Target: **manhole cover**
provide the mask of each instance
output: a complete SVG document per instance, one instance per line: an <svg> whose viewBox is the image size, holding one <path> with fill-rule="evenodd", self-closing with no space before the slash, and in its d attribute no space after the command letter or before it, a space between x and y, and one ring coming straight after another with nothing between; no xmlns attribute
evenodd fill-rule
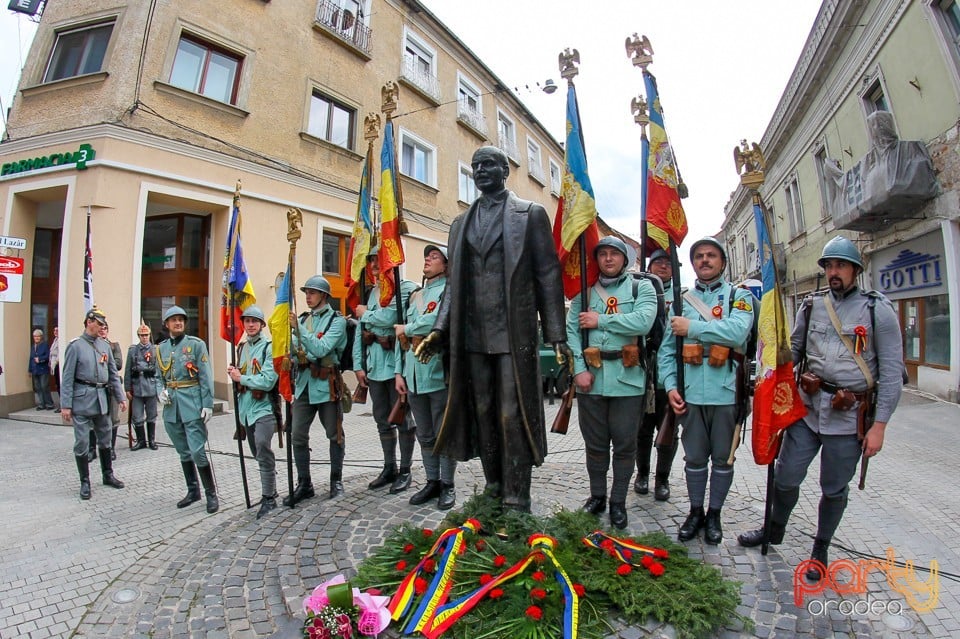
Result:
<svg viewBox="0 0 960 639"><path fill-rule="evenodd" d="M140 593L138 590L131 588L125 588L117 591L111 597L112 601L119 604L130 603L138 599Z"/></svg>
<svg viewBox="0 0 960 639"><path fill-rule="evenodd" d="M889 613L883 616L882 621L891 629L898 632L902 632L907 631L913 628L915 624L911 619L901 614L889 614Z"/></svg>

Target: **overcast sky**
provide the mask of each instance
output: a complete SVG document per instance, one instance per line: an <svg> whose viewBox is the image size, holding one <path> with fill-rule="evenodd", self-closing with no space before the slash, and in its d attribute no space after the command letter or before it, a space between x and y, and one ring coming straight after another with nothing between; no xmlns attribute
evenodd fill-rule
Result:
<svg viewBox="0 0 960 639"><path fill-rule="evenodd" d="M538 119L559 139L563 139L565 84L558 75L558 55L564 48L577 48L582 63L576 81L590 176L601 216L621 232L639 238L640 129L633 121L629 106L631 99L643 91L642 73L626 58L624 41L635 32L649 37L655 54L650 70L657 76L666 128L691 197L683 201L690 229L687 242L720 230L724 205L738 183L731 152L741 138L759 141L775 109L819 9L820 0L743 0L679 2L638 0L577 1L494 0L474 4L455 0L423 0L426 5L525 102ZM4 111L9 107L35 26L27 17L7 11L4 4L0 21L0 98ZM549 77L561 88L550 97L537 88Z"/></svg>

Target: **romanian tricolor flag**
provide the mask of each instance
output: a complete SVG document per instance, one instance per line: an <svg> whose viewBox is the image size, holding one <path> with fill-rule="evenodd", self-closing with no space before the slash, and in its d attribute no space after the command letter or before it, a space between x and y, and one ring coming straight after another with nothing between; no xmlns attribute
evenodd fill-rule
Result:
<svg viewBox="0 0 960 639"><path fill-rule="evenodd" d="M384 140L381 153L381 184L379 194L379 199L381 210L380 241L378 253L380 272L380 306L387 306L394 294L394 269L404 263L405 259L401 238L402 219L401 215L402 199L396 168L393 122L388 119L385 128Z"/></svg>
<svg viewBox="0 0 960 639"><path fill-rule="evenodd" d="M256 297L244 261L240 238L241 223L238 185L237 191L234 195L232 212L225 253L223 268L221 305L220 314L220 335L224 339L237 345L244 333L241 315L245 309L256 303Z"/></svg>
<svg viewBox="0 0 960 639"><path fill-rule="evenodd" d="M807 411L799 395L795 379L790 341L788 334L785 308L776 276L772 245L762 206L757 196L754 203L754 214L760 251L761 273L763 289L759 313L759 330L757 354L758 367L755 384L752 429L752 444L754 459L758 465L767 465L772 463L778 453L781 431L805 415Z"/></svg>
<svg viewBox="0 0 960 639"><path fill-rule="evenodd" d="M290 300L290 270L288 264L282 283L277 289L275 306L267 322L272 341L273 365L278 377L278 391L286 402L293 402L293 390L290 365L287 359L290 351L291 342L290 337L289 315L291 307Z"/></svg>
<svg viewBox="0 0 960 639"><path fill-rule="evenodd" d="M678 172L675 160L666 132L655 77L645 70L644 77L649 108L650 130L649 150L647 160L646 207L648 249L662 248L669 251L669 238L679 247L688 232L687 222L678 191Z"/></svg>
<svg viewBox="0 0 960 639"><path fill-rule="evenodd" d="M348 271L344 283L348 289L346 302L347 308L352 309L361 303L359 290L364 277L364 270L366 266L366 259L371 249L373 234L373 225L371 219L371 194L369 182L369 172L372 165L372 143L368 149L362 172L357 210L347 257ZM367 279L366 284L373 285L372 281Z"/></svg>
<svg viewBox="0 0 960 639"><path fill-rule="evenodd" d="M586 243L586 259L587 287L592 286L598 279L599 271L593 255L594 249L599 240L599 230L597 224L597 210L592 186L588 175L584 144L575 89L573 85L569 83L567 96L565 158L561 192L553 229L554 241L561 264L564 293L569 300L581 291L581 265L578 239L583 236Z"/></svg>

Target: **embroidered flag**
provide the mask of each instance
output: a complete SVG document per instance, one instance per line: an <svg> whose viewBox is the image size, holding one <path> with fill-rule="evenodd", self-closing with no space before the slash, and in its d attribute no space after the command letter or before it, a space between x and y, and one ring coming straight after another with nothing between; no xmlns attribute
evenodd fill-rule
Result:
<svg viewBox="0 0 960 639"><path fill-rule="evenodd" d="M380 305L386 307L394 294L394 269L404 263L405 259L401 238L402 216L402 195L397 178L395 154L393 122L388 119L385 128L384 139L381 155L381 184L379 194L379 199L381 210L380 241L378 253L380 272Z"/></svg>
<svg viewBox="0 0 960 639"><path fill-rule="evenodd" d="M581 258L578 240L582 234L586 243L586 261L587 287L591 286L598 280L599 270L593 256L594 249L599 240L596 205L592 185L588 176L587 163L575 87L571 83L568 88L566 112L566 135L564 165L561 192L553 229L554 241L560 262L565 296L570 300L581 291Z"/></svg>
<svg viewBox="0 0 960 639"><path fill-rule="evenodd" d="M285 401L293 402L293 392L290 363L288 358L291 346L289 321L290 303L290 272L289 264L281 284L277 289L275 306L267 322L272 340L273 362L274 369L278 375L278 391Z"/></svg>
<svg viewBox="0 0 960 639"><path fill-rule="evenodd" d="M241 315L246 308L256 303L256 297L244 261L240 238L241 226L239 191L239 184L233 199L233 206L224 259L220 316L220 334L222 338L235 344L239 343L244 333Z"/></svg>
<svg viewBox="0 0 960 639"><path fill-rule="evenodd" d="M679 247L688 232L687 223L678 190L678 173L674 156L664 126L663 116L655 77L645 70L644 77L649 108L650 128L649 149L647 153L646 207L647 233L648 239L647 248L651 250L658 248L669 250L669 238Z"/></svg>
<svg viewBox="0 0 960 639"><path fill-rule="evenodd" d="M357 210L347 257L348 270L344 283L348 290L346 300L347 309L352 309L361 303L360 294L361 283L365 276L363 271L366 265L366 259L371 249L373 236L373 225L371 219L371 194L369 182L369 172L372 165L372 143L368 148L362 171ZM372 280L367 278L365 283L368 287L373 285Z"/></svg>
<svg viewBox="0 0 960 639"><path fill-rule="evenodd" d="M752 429L752 447L756 464L765 465L772 463L778 453L781 431L805 415L807 411L799 395L794 375L793 361L787 327L785 307L777 279L772 246L761 202L758 196L754 203L754 214L760 253L761 274L763 287L759 315L759 329L757 351L758 367L755 384Z"/></svg>

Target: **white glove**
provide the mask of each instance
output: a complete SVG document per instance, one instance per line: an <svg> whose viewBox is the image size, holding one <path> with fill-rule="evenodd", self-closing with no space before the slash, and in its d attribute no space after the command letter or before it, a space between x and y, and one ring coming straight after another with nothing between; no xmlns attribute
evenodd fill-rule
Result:
<svg viewBox="0 0 960 639"><path fill-rule="evenodd" d="M213 409L205 407L201 409L201 417L205 426L209 421L213 414Z"/></svg>
<svg viewBox="0 0 960 639"><path fill-rule="evenodd" d="M164 388L158 396L158 401L161 406L165 406L170 404L171 402L168 391L168 390Z"/></svg>

